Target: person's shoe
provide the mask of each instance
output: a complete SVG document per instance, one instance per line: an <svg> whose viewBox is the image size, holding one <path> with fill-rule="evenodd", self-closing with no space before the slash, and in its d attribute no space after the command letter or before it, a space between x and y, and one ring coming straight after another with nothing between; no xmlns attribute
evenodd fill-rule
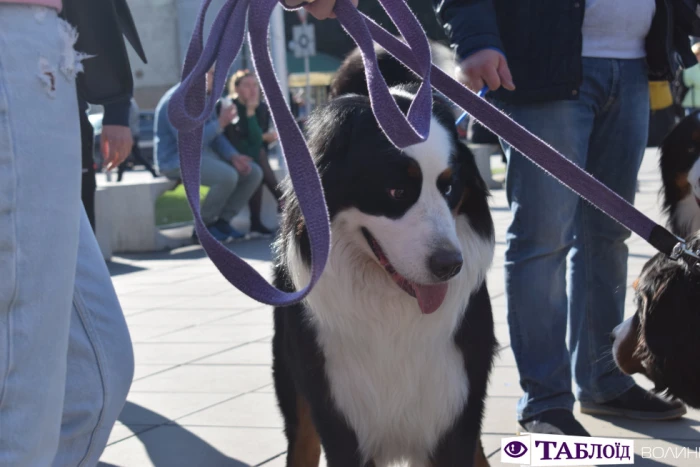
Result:
<svg viewBox="0 0 700 467"><path fill-rule="evenodd" d="M672 420L680 418L687 412L685 405L678 401L667 401L645 390L639 386L635 385L627 391L613 400L603 403L581 402L581 412L586 414L595 415L603 415L618 416L632 419L654 421Z"/></svg>
<svg viewBox="0 0 700 467"><path fill-rule="evenodd" d="M219 219L213 226L226 235L230 238L237 240L244 238L245 234L238 231L231 227L229 223L221 219Z"/></svg>
<svg viewBox="0 0 700 467"><path fill-rule="evenodd" d="M532 433L589 437L590 435L584 427L578 422L570 411L563 409L551 409L519 422L517 434L526 433Z"/></svg>
<svg viewBox="0 0 700 467"><path fill-rule="evenodd" d="M267 228L261 223L251 224L251 228L250 230L251 234L255 234L265 236L270 236L274 234L275 232Z"/></svg>

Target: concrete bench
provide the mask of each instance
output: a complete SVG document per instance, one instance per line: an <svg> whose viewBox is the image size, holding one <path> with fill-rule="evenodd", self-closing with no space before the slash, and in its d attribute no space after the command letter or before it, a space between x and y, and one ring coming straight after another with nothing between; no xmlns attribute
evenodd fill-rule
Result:
<svg viewBox="0 0 700 467"><path fill-rule="evenodd" d="M95 198L96 236L105 260L109 259L116 253L132 253L157 251L179 247L189 243L191 229L183 229L181 224L177 235L164 235L160 228L156 226L155 213L156 202L159 197L176 186L176 182L163 177L154 178L147 172L129 172L122 182L110 181L105 174L97 174L97 188ZM264 187L261 219L265 226L273 230L278 226L277 202L269 191ZM231 222L232 226L242 232L248 232L250 228L250 214L247 205ZM278 181L282 180L286 174L286 168L281 165L277 157L273 155L269 161ZM187 230L186 237L183 237L183 230Z"/></svg>
<svg viewBox="0 0 700 467"><path fill-rule="evenodd" d="M500 146L496 144L478 144L466 143L474 155L477 167L482 177L485 181L489 189L500 189L503 187L501 183L493 179L491 167L491 157L497 154L500 158Z"/></svg>
<svg viewBox="0 0 700 467"><path fill-rule="evenodd" d="M175 187L176 183L164 177L154 178L148 173L139 173L131 172L122 182L107 181L103 173L97 176L97 188L95 198L96 236L104 257L108 260L115 253L128 253L157 251L169 247L169 239L161 234L155 223L155 201L165 192Z"/></svg>

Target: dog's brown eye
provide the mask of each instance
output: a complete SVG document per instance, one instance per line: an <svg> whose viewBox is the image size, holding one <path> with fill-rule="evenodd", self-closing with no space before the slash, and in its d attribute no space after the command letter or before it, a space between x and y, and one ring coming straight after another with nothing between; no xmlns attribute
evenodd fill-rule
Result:
<svg viewBox="0 0 700 467"><path fill-rule="evenodd" d="M450 184L446 186L445 186L443 190L443 194L446 196L448 196L451 194L452 190L452 185Z"/></svg>
<svg viewBox="0 0 700 467"><path fill-rule="evenodd" d="M399 200L404 199L406 195L405 190L401 189L391 189L389 190L388 191L389 195L392 199Z"/></svg>

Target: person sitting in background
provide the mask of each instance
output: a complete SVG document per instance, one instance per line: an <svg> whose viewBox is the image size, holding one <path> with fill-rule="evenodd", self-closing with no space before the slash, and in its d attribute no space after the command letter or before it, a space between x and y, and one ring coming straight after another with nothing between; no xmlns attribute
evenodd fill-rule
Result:
<svg viewBox="0 0 700 467"><path fill-rule="evenodd" d="M200 180L202 185L209 187L209 191L202 204L201 211L202 219L211 235L219 241L244 238L244 234L234 229L230 223L233 218L250 199L262 180L262 170L251 158L241 154L232 146L223 134L223 130L236 115L236 107L232 106L223 110L218 114L215 109L204 125ZM170 100L179 83L167 91L158 104L155 113L155 128L154 149L158 170L163 175L172 180L177 180L181 178L177 137L177 131L168 119L168 108ZM213 81L213 67L207 74L207 93L211 93ZM198 242L196 232L193 232L193 241Z"/></svg>
<svg viewBox="0 0 700 467"><path fill-rule="evenodd" d="M268 145L277 140L277 133L269 130L271 118L267 106L261 103L261 96L260 89L256 76L248 70L242 70L235 73L229 80L229 99L237 110L239 117L236 123L230 123L224 130L226 137L240 153L248 155L262 168L263 178L249 202L251 226L251 232L266 235L272 234L271 230L264 226L261 219L263 184L267 187L279 203L282 196L274 172L271 168L268 156ZM223 107L219 104L217 108Z"/></svg>
<svg viewBox="0 0 700 467"><path fill-rule="evenodd" d="M683 100L682 105L686 112L686 115L699 108L700 108L700 63L682 71L683 83L688 89ZM696 43L692 45L692 50L700 62L700 43Z"/></svg>

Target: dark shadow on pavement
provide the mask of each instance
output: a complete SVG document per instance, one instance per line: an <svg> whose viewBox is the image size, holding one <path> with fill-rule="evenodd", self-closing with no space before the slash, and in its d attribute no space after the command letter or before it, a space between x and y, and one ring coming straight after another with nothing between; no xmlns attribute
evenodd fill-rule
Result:
<svg viewBox="0 0 700 467"><path fill-rule="evenodd" d="M120 254L118 256L125 259L137 261L152 260L161 261L195 259L201 259L207 256L203 248L199 245L189 245L174 250L144 253ZM271 259L271 238L257 238L225 244L228 249L243 259L267 261Z"/></svg>
<svg viewBox="0 0 700 467"><path fill-rule="evenodd" d="M145 268L138 267L133 265L111 261L107 261L106 263L111 277L116 276L123 275L145 270Z"/></svg>
<svg viewBox="0 0 700 467"><path fill-rule="evenodd" d="M120 417L120 421L131 430L136 430L136 425L128 420L145 419L155 422L158 426L139 433L137 437L146 450L153 465L157 467L185 467L200 466L235 467L251 467L250 465L225 455L199 437L173 421L168 419L157 413L131 402L127 401Z"/></svg>

